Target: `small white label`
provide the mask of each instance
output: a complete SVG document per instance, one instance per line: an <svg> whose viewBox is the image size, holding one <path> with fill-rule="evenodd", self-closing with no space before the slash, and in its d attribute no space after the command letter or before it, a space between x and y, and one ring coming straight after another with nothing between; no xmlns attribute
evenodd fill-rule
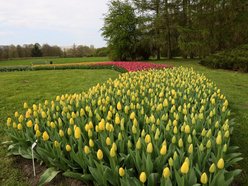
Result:
<svg viewBox="0 0 248 186"><path fill-rule="evenodd" d="M36 175L35 166L34 159L34 155L33 150L36 146L37 144L37 140L32 144L31 148L32 156L32 160L33 168L34 178Z"/></svg>

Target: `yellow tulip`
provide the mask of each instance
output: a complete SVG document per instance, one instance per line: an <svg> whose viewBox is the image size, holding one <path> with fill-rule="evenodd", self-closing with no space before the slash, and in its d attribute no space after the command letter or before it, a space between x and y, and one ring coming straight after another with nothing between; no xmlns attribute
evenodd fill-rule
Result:
<svg viewBox="0 0 248 186"><path fill-rule="evenodd" d="M46 131L42 133L44 134L42 136L44 141L45 141L49 140L49 136L47 132Z"/></svg>
<svg viewBox="0 0 248 186"><path fill-rule="evenodd" d="M170 166L172 167L174 164L174 160L171 158L169 158L169 162L168 160Z"/></svg>
<svg viewBox="0 0 248 186"><path fill-rule="evenodd" d="M118 110L121 110L122 108L122 106L120 102L118 102L117 107Z"/></svg>
<svg viewBox="0 0 248 186"><path fill-rule="evenodd" d="M193 144L190 144L189 149L188 147L188 152L190 155L193 151Z"/></svg>
<svg viewBox="0 0 248 186"><path fill-rule="evenodd" d="M147 145L147 153L152 153L153 151L153 146L151 142Z"/></svg>
<svg viewBox="0 0 248 186"><path fill-rule="evenodd" d="M100 131L103 131L105 128L105 123L104 119L102 119L99 124L98 127Z"/></svg>
<svg viewBox="0 0 248 186"><path fill-rule="evenodd" d="M121 166L119 169L119 174L122 178L125 174L125 171Z"/></svg>
<svg viewBox="0 0 248 186"><path fill-rule="evenodd" d="M210 166L209 171L210 173L214 173L216 168L215 164L214 163Z"/></svg>
<svg viewBox="0 0 248 186"><path fill-rule="evenodd" d="M160 154L164 156L166 154L167 150L167 149L166 145L162 145L161 149L160 150Z"/></svg>
<svg viewBox="0 0 248 186"><path fill-rule="evenodd" d="M189 134L190 132L190 126L188 125L186 125L184 130L186 134Z"/></svg>
<svg viewBox="0 0 248 186"><path fill-rule="evenodd" d="M57 148L59 147L59 142L55 140L54 143L54 147Z"/></svg>
<svg viewBox="0 0 248 186"><path fill-rule="evenodd" d="M108 136L105 141L106 143L106 145L110 146L111 144L111 140Z"/></svg>
<svg viewBox="0 0 248 186"><path fill-rule="evenodd" d="M81 137L81 129L78 127L76 127L74 132L74 136L77 140L78 139Z"/></svg>
<svg viewBox="0 0 248 186"><path fill-rule="evenodd" d="M121 120L120 122L120 118L121 117L117 116L115 118L115 124L118 124L116 125L120 124Z"/></svg>
<svg viewBox="0 0 248 186"><path fill-rule="evenodd" d="M186 161L185 160L181 167L181 169L180 169L183 174L187 174L189 170L189 163Z"/></svg>
<svg viewBox="0 0 248 186"><path fill-rule="evenodd" d="M23 108L26 109L28 108L28 104L25 102L24 101Z"/></svg>
<svg viewBox="0 0 248 186"><path fill-rule="evenodd" d="M94 147L94 143L92 139L89 140L89 145L90 147Z"/></svg>
<svg viewBox="0 0 248 186"><path fill-rule="evenodd" d="M41 132L38 130L37 130L35 135L36 135L37 138L41 136Z"/></svg>
<svg viewBox="0 0 248 186"><path fill-rule="evenodd" d="M97 154L97 156L98 160L102 160L103 158L103 153L101 149L98 149Z"/></svg>
<svg viewBox="0 0 248 186"><path fill-rule="evenodd" d="M139 175L139 180L143 183L145 183L147 178L146 175L146 173L145 172L141 172L140 177Z"/></svg>
<svg viewBox="0 0 248 186"><path fill-rule="evenodd" d="M222 143L222 138L221 134L218 134L217 138L216 136L216 143L217 145L221 145Z"/></svg>
<svg viewBox="0 0 248 186"><path fill-rule="evenodd" d="M141 149L141 142L140 138L139 138L136 143L136 149L139 149L137 150Z"/></svg>
<svg viewBox="0 0 248 186"><path fill-rule="evenodd" d="M27 123L27 127L31 128L33 125L32 121L30 119Z"/></svg>
<svg viewBox="0 0 248 186"><path fill-rule="evenodd" d="M71 151L71 147L68 143L66 146L66 151L69 152Z"/></svg>
<svg viewBox="0 0 248 186"><path fill-rule="evenodd" d="M223 158L222 158L218 160L217 165L218 169L223 169L224 167L224 162Z"/></svg>
<svg viewBox="0 0 248 186"><path fill-rule="evenodd" d="M130 115L130 119L133 120L135 117L135 112L132 112Z"/></svg>
<svg viewBox="0 0 248 186"><path fill-rule="evenodd" d="M59 136L62 137L64 136L64 134L63 130L60 129L59 132Z"/></svg>
<svg viewBox="0 0 248 186"><path fill-rule="evenodd" d="M67 133L69 136L73 133L72 132L71 128L68 128Z"/></svg>
<svg viewBox="0 0 248 186"><path fill-rule="evenodd" d="M17 119L18 115L19 117L19 113L16 111L14 115Z"/></svg>
<svg viewBox="0 0 248 186"><path fill-rule="evenodd" d="M181 149L183 146L183 141L181 137L178 142L178 145Z"/></svg>
<svg viewBox="0 0 248 186"><path fill-rule="evenodd" d="M110 157L112 157L112 158L116 156L116 152L114 148L112 147L110 150Z"/></svg>
<svg viewBox="0 0 248 186"><path fill-rule="evenodd" d="M22 130L22 125L19 123L17 126L18 131L19 130Z"/></svg>
<svg viewBox="0 0 248 186"><path fill-rule="evenodd" d="M89 146L85 145L87 146L84 146L84 152L85 154L89 154L90 153L90 149Z"/></svg>
<svg viewBox="0 0 248 186"><path fill-rule="evenodd" d="M206 173L204 172L201 176L201 178L200 179L202 184L206 184L208 181L208 177Z"/></svg>
<svg viewBox="0 0 248 186"><path fill-rule="evenodd" d="M147 143L147 144L151 142L151 138L149 134L148 133L145 137L145 143Z"/></svg>
<svg viewBox="0 0 248 186"><path fill-rule="evenodd" d="M165 167L163 171L163 177L166 178L170 177L170 173L171 175L170 170L168 167Z"/></svg>

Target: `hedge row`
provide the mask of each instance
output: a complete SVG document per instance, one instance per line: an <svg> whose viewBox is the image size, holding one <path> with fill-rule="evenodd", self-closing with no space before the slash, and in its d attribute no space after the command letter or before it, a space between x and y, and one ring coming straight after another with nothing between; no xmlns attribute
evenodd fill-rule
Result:
<svg viewBox="0 0 248 186"><path fill-rule="evenodd" d="M48 65L44 66L10 66L0 67L0 72L5 72L22 71L29 71L46 70L58 70L75 69L110 69L115 70L122 73L124 72L128 72L125 69L117 67L118 66L110 65L75 65L69 65L61 66Z"/></svg>
<svg viewBox="0 0 248 186"><path fill-rule="evenodd" d="M248 72L248 45L243 45L239 47L234 49L220 52L216 54L210 56L206 58L201 60L200 63L201 64L208 67L212 68L221 69L226 69L231 70L244 72Z"/></svg>

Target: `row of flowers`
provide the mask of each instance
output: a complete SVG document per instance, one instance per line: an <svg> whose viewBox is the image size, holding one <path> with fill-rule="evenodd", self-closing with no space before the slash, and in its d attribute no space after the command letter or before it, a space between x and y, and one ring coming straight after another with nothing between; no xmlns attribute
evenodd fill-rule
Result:
<svg viewBox="0 0 248 186"><path fill-rule="evenodd" d="M172 67L165 64L158 64L147 62L104 62L102 63L97 63L92 65L107 65L114 66L125 69L126 70L129 72L134 71L144 70L153 69L159 69Z"/></svg>
<svg viewBox="0 0 248 186"><path fill-rule="evenodd" d="M7 132L12 140L9 150L13 154L20 154L25 157L30 157L30 147L37 139L37 146L34 150L35 157L50 166L63 171L64 175L79 179L87 182L91 181L99 185L190 185L200 184L207 185L230 185L235 175L239 174L240 170L232 170L233 164L240 160L240 154L235 152L236 148L230 146L230 136L232 132L233 123L229 118L228 102L226 98L216 86L204 76L196 73L192 69L184 68L170 68L168 69L141 71L121 74L118 79L108 81L102 85L98 85L80 94L69 94L57 96L55 100L31 105L24 103L24 113L15 112L14 116L7 119Z"/></svg>
<svg viewBox="0 0 248 186"><path fill-rule="evenodd" d="M146 70L151 69L159 69L168 68L172 67L164 64L157 64L149 62L88 62L86 63L76 63L60 64L42 65L33 65L33 69L43 69L50 68L54 69L65 68L80 68L85 67L94 68L109 68L116 67L113 69L121 69L125 71L131 72L132 71Z"/></svg>

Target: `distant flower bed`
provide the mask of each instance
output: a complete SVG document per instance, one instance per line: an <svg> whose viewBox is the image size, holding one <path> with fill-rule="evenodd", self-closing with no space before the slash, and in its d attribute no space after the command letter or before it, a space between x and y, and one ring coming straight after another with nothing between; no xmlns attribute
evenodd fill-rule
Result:
<svg viewBox="0 0 248 186"><path fill-rule="evenodd" d="M73 69L112 69L121 72L127 72L145 70L152 69L156 69L171 68L171 66L164 64L157 64L149 62L80 62L82 63L77 63L57 64L37 64L30 66L14 66L0 67L0 72L19 71L25 71L46 70L54 70Z"/></svg>
<svg viewBox="0 0 248 186"><path fill-rule="evenodd" d="M182 186L203 185L230 185L234 177L241 172L233 169L232 165L241 159L235 147L230 146L230 136L232 132L234 123L229 118L230 113L227 99L215 85L204 76L196 73L191 69L179 68L131 72L122 74L115 80L109 80L104 84L96 86L81 94L69 94L58 96L52 101L46 101L42 104L29 105L24 103L25 112L17 112L7 119L7 127L6 131L12 140L9 150L11 154L20 155L27 158L31 157L31 146L37 139L37 145L34 150L34 156L54 169L54 173L48 172L46 176L55 175L60 171L66 176L76 178L86 182L92 181L97 185L178 185ZM145 63L139 66L133 63L119 62L112 62L106 64L123 66L128 70L143 70L147 68L162 67Z"/></svg>
<svg viewBox="0 0 248 186"><path fill-rule="evenodd" d="M165 64L158 64L147 62L104 62L102 63L96 63L92 65L111 65L116 66L120 68L122 68L130 72L131 71L147 70L150 69L159 69L172 67Z"/></svg>

